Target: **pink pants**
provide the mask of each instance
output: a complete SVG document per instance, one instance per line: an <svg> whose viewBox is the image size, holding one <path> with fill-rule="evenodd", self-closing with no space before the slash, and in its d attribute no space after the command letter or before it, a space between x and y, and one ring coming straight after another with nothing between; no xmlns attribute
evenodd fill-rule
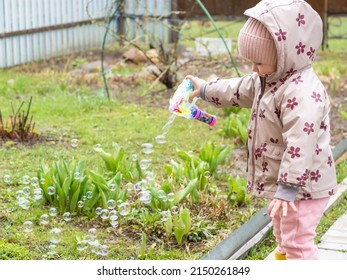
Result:
<svg viewBox="0 0 347 280"><path fill-rule="evenodd" d="M316 235L316 229L324 212L324 210L330 198L321 198L323 199L303 200L295 201L295 205L297 209L296 213L288 206L288 212L286 217L282 216L282 211L278 211L272 220L273 226L273 233L276 238L278 245L277 249L279 253L286 253L286 260L314 260L318 259L318 249L314 242L314 239Z"/></svg>

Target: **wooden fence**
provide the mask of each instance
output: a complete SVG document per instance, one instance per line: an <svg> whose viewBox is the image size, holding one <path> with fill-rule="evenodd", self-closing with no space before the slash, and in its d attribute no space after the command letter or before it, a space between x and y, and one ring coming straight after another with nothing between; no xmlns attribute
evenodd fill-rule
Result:
<svg viewBox="0 0 347 280"><path fill-rule="evenodd" d="M238 16L242 16L245 10L252 7L260 1L258 0L200 0L213 16L234 17ZM347 14L347 0L305 0L322 16L325 12L329 15L334 15ZM198 17L202 16L205 17L204 13L198 5L197 5L195 0L175 0L179 9L183 11L187 11L191 17Z"/></svg>

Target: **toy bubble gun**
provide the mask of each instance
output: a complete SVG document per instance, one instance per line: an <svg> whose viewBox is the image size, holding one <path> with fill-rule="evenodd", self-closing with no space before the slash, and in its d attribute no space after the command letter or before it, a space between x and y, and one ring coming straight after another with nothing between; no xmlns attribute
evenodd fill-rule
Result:
<svg viewBox="0 0 347 280"><path fill-rule="evenodd" d="M191 93L192 93L194 89L192 81L186 78L179 86L175 92L169 103L169 110L173 113L179 116L184 117L188 119L195 119L203 122L207 124L211 127L215 125L217 117L201 110L195 105L197 98L196 96L193 101L189 101L189 97Z"/></svg>

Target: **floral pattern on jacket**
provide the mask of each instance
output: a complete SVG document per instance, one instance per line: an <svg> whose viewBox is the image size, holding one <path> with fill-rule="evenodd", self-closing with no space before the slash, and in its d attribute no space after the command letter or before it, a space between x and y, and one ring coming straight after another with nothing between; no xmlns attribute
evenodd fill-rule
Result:
<svg viewBox="0 0 347 280"><path fill-rule="evenodd" d="M319 16L307 2L299 0L278 0L274 1L262 1L252 8L246 11L245 15L255 18L265 25L273 36L277 49L278 55L276 72L266 77L260 77L255 73L238 78L216 80L207 84L205 90L205 99L217 107L224 107L237 106L251 108L251 114L248 130L248 147L250 157L248 163L248 189L258 196L272 199L276 191L279 182L292 184L301 186L297 199L315 199L332 196L336 191L336 172L330 145L330 128L329 115L330 105L326 90L312 68L311 64L322 41L322 22Z"/></svg>

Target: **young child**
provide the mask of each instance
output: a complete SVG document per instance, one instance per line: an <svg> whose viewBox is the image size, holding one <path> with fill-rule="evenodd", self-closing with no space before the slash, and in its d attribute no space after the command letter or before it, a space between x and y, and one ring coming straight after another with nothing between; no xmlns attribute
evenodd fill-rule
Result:
<svg viewBox="0 0 347 280"><path fill-rule="evenodd" d="M193 76L187 76L193 83L195 89L191 97L199 96L206 101L219 108L234 106L252 108L248 129L248 190L260 197L271 199L268 210L273 222L273 230L278 246L275 251L275 259L318 259L317 248L314 242L315 232L329 199L336 191L337 182L333 157L330 147L329 99L327 93L311 66L322 40L322 20L306 1L296 0L267 0L244 12L249 18L239 33L238 46L240 55L252 62L252 69L254 73L240 78L216 79L208 82Z"/></svg>

